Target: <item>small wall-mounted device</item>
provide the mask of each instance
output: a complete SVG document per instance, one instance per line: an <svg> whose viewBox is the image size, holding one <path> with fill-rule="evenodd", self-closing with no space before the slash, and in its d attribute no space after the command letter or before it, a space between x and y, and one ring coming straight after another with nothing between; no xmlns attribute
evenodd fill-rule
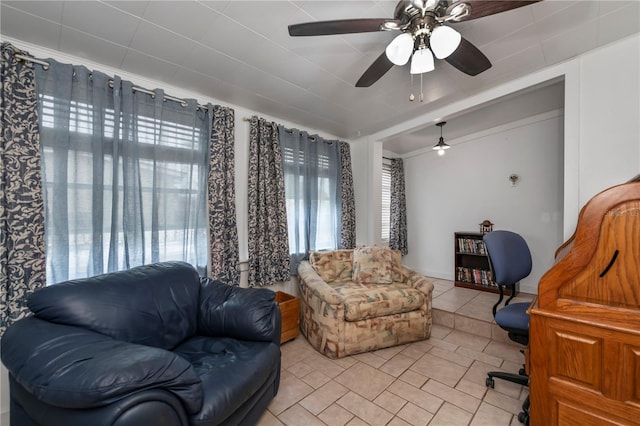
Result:
<svg viewBox="0 0 640 426"><path fill-rule="evenodd" d="M510 174L508 178L511 183L511 186L516 186L518 181L520 179L518 175L514 173L515 174Z"/></svg>

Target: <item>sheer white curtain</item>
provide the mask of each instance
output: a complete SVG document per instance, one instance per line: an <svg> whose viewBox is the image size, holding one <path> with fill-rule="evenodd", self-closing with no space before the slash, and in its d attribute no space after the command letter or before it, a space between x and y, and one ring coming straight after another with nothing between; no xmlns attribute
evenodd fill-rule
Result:
<svg viewBox="0 0 640 426"><path fill-rule="evenodd" d="M207 231L206 198L208 155L207 149L211 131L206 111L198 110L196 100L187 100L184 104L164 100L164 92L158 88L153 96L134 90L131 82L123 81L117 76L112 78L84 67L61 64L49 59L50 65L48 71L36 66L46 206L47 282L51 283L128 268L142 264L166 260L184 260L204 272L207 264Z"/></svg>
<svg viewBox="0 0 640 426"><path fill-rule="evenodd" d="M296 274L299 261L305 258L311 250L331 250L339 248L341 240L341 216L342 208L340 141L329 141L317 136L309 136L307 132L279 127L284 174L289 241L291 256L291 272Z"/></svg>

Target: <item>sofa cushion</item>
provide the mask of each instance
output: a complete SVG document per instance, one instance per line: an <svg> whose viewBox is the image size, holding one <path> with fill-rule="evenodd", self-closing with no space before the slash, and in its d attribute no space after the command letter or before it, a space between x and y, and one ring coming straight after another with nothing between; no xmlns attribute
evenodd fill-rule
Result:
<svg viewBox="0 0 640 426"><path fill-rule="evenodd" d="M255 394L271 377L275 369L280 369L280 350L279 345L272 342L263 342L245 341L222 337L207 337L197 336L186 340L173 351L184 358L190 363L202 382L203 396L203 404L201 410L190 417L190 424L197 424L209 425L221 424Z"/></svg>
<svg viewBox="0 0 640 426"><path fill-rule="evenodd" d="M371 246L373 247L360 247L353 250L353 281L361 283L372 283L389 284L393 282L393 275L392 271L393 257L392 251L386 247Z"/></svg>
<svg viewBox="0 0 640 426"><path fill-rule="evenodd" d="M393 282L406 282L407 276L405 269L402 264L402 254L400 250L394 250L390 249L391 253L391 266L392 278Z"/></svg>
<svg viewBox="0 0 640 426"><path fill-rule="evenodd" d="M383 316L408 312L419 309L425 303L425 294L422 292L402 283L394 283L387 285L382 285L371 283L342 282L344 283L334 283L330 286L339 294L343 301L345 312L345 320L350 321L356 321Z"/></svg>
<svg viewBox="0 0 640 426"><path fill-rule="evenodd" d="M353 250L345 250L323 251L315 251L310 253L309 262L318 275L326 282L329 283L336 281L349 281L352 279L353 263Z"/></svg>
<svg viewBox="0 0 640 426"><path fill-rule="evenodd" d="M197 327L197 319L200 284L197 272L191 265L183 262L165 262L136 267L128 270L75 280L49 286L36 291L28 298L28 306L36 317L56 323L80 327L101 333L118 340L166 349L171 349L186 338L195 334Z"/></svg>

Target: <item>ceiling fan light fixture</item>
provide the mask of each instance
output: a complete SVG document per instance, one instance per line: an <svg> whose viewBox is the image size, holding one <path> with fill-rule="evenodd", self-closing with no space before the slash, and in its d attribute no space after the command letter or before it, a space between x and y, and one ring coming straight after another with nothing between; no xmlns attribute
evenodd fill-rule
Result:
<svg viewBox="0 0 640 426"><path fill-rule="evenodd" d="M420 74L432 71L435 69L433 54L431 52L428 48L424 47L419 49L414 53L412 58L411 65L410 74Z"/></svg>
<svg viewBox="0 0 640 426"><path fill-rule="evenodd" d="M429 39L431 48L436 58L441 59L447 58L449 56L457 49L460 44L462 38L459 32L449 26L440 25L433 30Z"/></svg>
<svg viewBox="0 0 640 426"><path fill-rule="evenodd" d="M400 66L405 65L409 60L413 51L414 44L413 37L408 33L402 33L393 39L386 48L385 52L388 59L394 64Z"/></svg>

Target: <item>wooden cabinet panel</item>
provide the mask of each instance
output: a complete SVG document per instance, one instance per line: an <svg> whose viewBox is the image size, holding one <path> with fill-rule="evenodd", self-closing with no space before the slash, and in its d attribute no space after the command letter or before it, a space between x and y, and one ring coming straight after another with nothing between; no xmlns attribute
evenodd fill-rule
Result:
<svg viewBox="0 0 640 426"><path fill-rule="evenodd" d="M627 423L622 423L616 420L609 418L602 414L582 405L577 406L573 404L562 401L558 401L558 424L564 426L603 426L614 425L621 426L629 424Z"/></svg>
<svg viewBox="0 0 640 426"><path fill-rule="evenodd" d="M572 424L629 424L640 425L640 336L622 331L591 325L556 316L552 318L535 314L531 317L529 354L531 385L531 424L544 426ZM567 407L585 408L580 416L569 416ZM592 417L596 423L575 423L584 416ZM607 422L598 422L600 418L607 418ZM569 421L567 415L574 420Z"/></svg>
<svg viewBox="0 0 640 426"><path fill-rule="evenodd" d="M623 373L625 377L628 377L624 384L624 400L629 403L634 404L640 407L640 346L624 345L623 354L624 352L624 366L625 370Z"/></svg>
<svg viewBox="0 0 640 426"><path fill-rule="evenodd" d="M550 373L551 377L556 377L560 379L572 381L595 390L600 390L601 386L602 370L602 339L597 338L569 331L557 330L552 330L551 337L550 353L552 353Z"/></svg>

